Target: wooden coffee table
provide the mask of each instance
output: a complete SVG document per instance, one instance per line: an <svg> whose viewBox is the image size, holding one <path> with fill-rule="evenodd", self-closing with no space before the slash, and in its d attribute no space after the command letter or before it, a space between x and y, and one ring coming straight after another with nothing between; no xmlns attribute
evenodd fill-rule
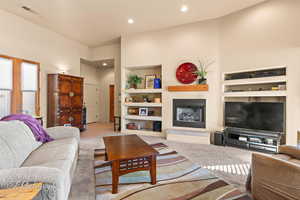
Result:
<svg viewBox="0 0 300 200"><path fill-rule="evenodd" d="M105 154L106 160L112 162L112 193L115 194L118 192L119 176L138 171L145 171L149 170L151 178L151 184L156 184L156 157L159 153L152 147L136 135L127 135L125 136L120 136L104 137L105 148Z"/></svg>

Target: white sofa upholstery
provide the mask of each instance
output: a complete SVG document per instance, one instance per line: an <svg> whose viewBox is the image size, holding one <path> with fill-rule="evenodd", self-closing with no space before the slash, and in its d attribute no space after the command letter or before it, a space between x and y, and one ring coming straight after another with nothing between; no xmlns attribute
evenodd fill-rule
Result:
<svg viewBox="0 0 300 200"><path fill-rule="evenodd" d="M43 144L35 141L33 135L28 135L29 128L21 122L15 121L11 121L9 122L0 122L0 145L6 146L0 151L0 188L5 188L28 183L40 182L44 183L42 194L45 199L66 200L68 199L73 177L76 167L78 156L80 136L80 132L77 128L67 127L54 127L46 130L51 137L55 139L54 141ZM22 153L22 149L26 149L26 151ZM10 164L6 164L8 160Z"/></svg>

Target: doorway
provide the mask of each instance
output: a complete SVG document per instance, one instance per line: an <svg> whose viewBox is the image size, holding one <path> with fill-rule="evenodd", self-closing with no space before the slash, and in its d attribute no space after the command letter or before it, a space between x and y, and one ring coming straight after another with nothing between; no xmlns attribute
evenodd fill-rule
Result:
<svg viewBox="0 0 300 200"><path fill-rule="evenodd" d="M110 107L109 114L109 120L110 122L114 122L114 118L115 106L114 99L115 101L115 87L114 85L110 85L109 88L109 106L110 104L109 109Z"/></svg>
<svg viewBox="0 0 300 200"><path fill-rule="evenodd" d="M100 91L99 86L98 86L95 84L91 84L85 83L84 86L84 99L85 105L87 109L87 123L92 123L101 121L100 120L100 103L99 105L100 99Z"/></svg>

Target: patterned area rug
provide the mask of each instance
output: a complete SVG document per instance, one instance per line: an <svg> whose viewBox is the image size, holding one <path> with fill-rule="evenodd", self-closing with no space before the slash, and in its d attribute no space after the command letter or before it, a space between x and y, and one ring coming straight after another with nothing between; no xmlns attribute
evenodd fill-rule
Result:
<svg viewBox="0 0 300 200"><path fill-rule="evenodd" d="M151 144L159 153L157 160L157 178L158 184L153 186L149 184L150 180L150 176L148 171L135 172L120 177L119 193L115 195L111 194L111 171L110 162L104 161L104 149L95 150L95 159L94 163L95 167L96 197L97 200L115 199L116 200L136 200L143 199L168 200L209 199L218 199L222 200L229 199L245 200L250 198L236 189L231 185L218 178L207 170L193 163L185 157L180 155L175 151L169 148L164 143Z"/></svg>
<svg viewBox="0 0 300 200"><path fill-rule="evenodd" d="M115 200L141 200L139 199L148 200L202 200L251 200L250 197L242 193L237 189L222 180L218 179L209 179L207 180L197 180L179 181L160 184L153 186L148 186L134 190L129 191L122 194L118 196Z"/></svg>

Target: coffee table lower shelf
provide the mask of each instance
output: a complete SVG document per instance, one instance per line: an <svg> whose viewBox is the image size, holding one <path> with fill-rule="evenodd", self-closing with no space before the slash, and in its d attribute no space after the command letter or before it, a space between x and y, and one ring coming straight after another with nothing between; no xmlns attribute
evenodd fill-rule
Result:
<svg viewBox="0 0 300 200"><path fill-rule="evenodd" d="M151 180L151 184L155 185L157 183L156 176L156 155L151 155L153 156L147 156L138 158L130 159L118 160L112 161L112 193L114 194L118 193L119 177L126 174L131 173L138 171L150 171Z"/></svg>

